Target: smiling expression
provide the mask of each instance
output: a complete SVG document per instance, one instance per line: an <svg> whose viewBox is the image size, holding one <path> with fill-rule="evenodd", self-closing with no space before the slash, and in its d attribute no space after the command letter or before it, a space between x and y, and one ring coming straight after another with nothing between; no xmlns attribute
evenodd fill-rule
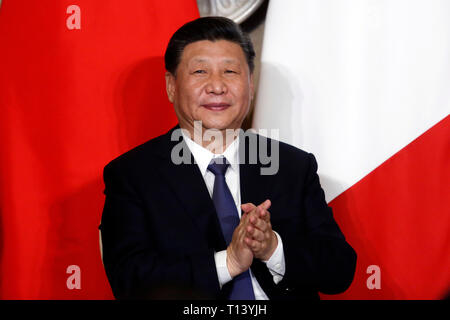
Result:
<svg viewBox="0 0 450 320"><path fill-rule="evenodd" d="M225 40L212 41L204 40L188 44L184 49L175 75L166 72L166 88L169 99L173 104L181 128L185 128L193 135L194 121L202 121L202 129L216 129L220 130L240 128L245 117L248 113L254 90L253 77L250 71L243 51L239 44Z"/></svg>

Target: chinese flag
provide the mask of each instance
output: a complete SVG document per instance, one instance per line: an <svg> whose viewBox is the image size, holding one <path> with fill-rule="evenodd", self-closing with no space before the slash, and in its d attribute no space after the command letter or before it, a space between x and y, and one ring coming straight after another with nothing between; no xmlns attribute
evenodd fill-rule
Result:
<svg viewBox="0 0 450 320"><path fill-rule="evenodd" d="M168 102L165 91L163 55L170 36L183 24L199 16L195 0L162 1L140 0L125 1L111 0L51 0L3 0L0 9L0 205L0 299L109 299L113 298L102 264L99 243L99 226L104 199L102 176L102 169L113 158L137 145L165 132L177 122L172 105Z"/></svg>

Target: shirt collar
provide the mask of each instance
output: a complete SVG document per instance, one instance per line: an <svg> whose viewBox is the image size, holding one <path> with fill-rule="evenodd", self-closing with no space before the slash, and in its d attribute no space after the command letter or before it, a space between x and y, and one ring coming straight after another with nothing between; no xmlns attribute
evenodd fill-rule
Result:
<svg viewBox="0 0 450 320"><path fill-rule="evenodd" d="M182 130L182 135L188 146L195 160L198 165L201 172L202 176L205 176L208 166L213 158L224 156L230 164L230 168L237 173L239 172L239 153L238 155L239 147L239 135L234 140L226 149L222 154L215 154L210 151L202 146L193 141L189 136L184 133L184 130Z"/></svg>

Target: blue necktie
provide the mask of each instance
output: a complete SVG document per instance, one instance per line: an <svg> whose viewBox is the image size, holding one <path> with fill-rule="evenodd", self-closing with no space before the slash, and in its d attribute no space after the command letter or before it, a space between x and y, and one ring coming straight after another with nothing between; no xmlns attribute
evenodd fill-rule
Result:
<svg viewBox="0 0 450 320"><path fill-rule="evenodd" d="M231 193L226 183L225 174L229 166L228 161L223 157L212 159L207 169L212 172L215 176L212 198L217 212L223 234L227 245L231 242L233 231L240 223L238 212ZM255 300L249 269L235 277L232 281L232 289L229 298L231 300Z"/></svg>

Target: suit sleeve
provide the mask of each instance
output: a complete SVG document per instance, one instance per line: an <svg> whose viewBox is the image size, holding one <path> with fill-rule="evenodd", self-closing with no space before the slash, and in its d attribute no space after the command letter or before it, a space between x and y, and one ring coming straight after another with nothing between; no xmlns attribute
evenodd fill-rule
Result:
<svg viewBox="0 0 450 320"><path fill-rule="evenodd" d="M353 279L356 265L356 254L352 247L346 242L345 238L334 219L332 214L332 210L326 203L324 193L320 185L317 169L317 164L313 155L309 153L309 168L304 182L302 198L302 224L304 229L294 235L284 235L283 240L286 265L286 271L282 281L277 285L284 291L293 291L300 286L309 287L313 290L328 294L336 294L345 291L350 285Z"/></svg>
<svg viewBox="0 0 450 320"><path fill-rule="evenodd" d="M184 255L174 255L163 252L159 252L150 232L148 214L140 197L121 170L119 164L113 162L104 168L105 195L106 195L100 228L102 236L103 256L104 267L114 295L119 299L145 299L214 298L220 291L214 259L214 252L199 251Z"/></svg>

